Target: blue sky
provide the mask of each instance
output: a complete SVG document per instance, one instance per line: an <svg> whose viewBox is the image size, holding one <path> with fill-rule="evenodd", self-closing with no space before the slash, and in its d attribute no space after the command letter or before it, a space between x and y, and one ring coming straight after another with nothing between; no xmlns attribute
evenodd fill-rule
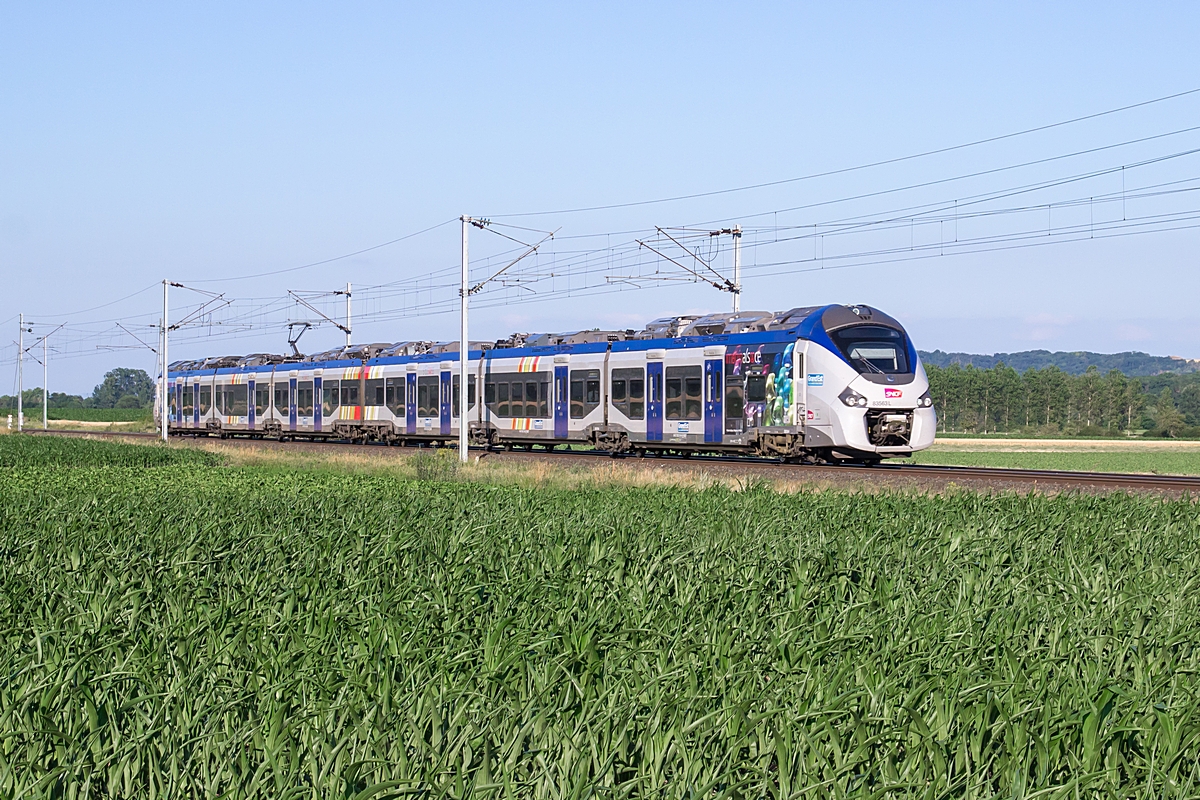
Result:
<svg viewBox="0 0 1200 800"><path fill-rule="evenodd" d="M920 348L991 352L1030 349L1138 350L1200 358L1196 230L1186 220L1200 192L1161 192L1200 175L1199 132L1200 93L994 143L822 178L675 202L530 217L506 214L626 203L758 184L899 157L1054 123L1200 87L1194 39L1200 8L1191 4L864 4L831 8L793 4L415 5L387 4L5 4L0 4L0 316L7 346L23 310L41 333L67 321L52 363L51 388L87 392L112 365L154 366L149 351L96 348L134 343L111 333L117 319L148 340L161 302L156 288L107 306L166 277L236 299L243 328L190 328L172 345L172 357L287 348L279 316L251 313L287 291L379 286L458 264L458 223L350 258L257 280L224 279L290 268L367 248L466 214L560 233L529 274L568 270L572 252L587 248L618 277L633 266L627 251L605 251L663 226L747 226L743 309L776 309L826 302L870 302L905 322ZM472 315L473 338L497 338L516 331L632 326L667 313L725 309L730 297L704 285L664 280L619 293L552 295L542 287L506 290ZM421 296L363 290L355 340L445 339L456 335L456 315L420 315ZM1057 185L987 205L1006 214L835 236L831 224L852 217L895 222L919 204L940 207L1042 181ZM948 242L951 224L961 239L1023 244L907 260L896 243ZM482 270L511 243L476 231L470 246ZM339 344L343 335L328 325L305 335L308 351ZM1061 241L1099 221L1110 233L1146 230L1144 235ZM201 295L176 289L172 304L184 314ZM717 271L728 271L729 249L705 249ZM8 393L14 347L0 353ZM1028 235L1045 220L1048 245ZM538 234L498 227L520 239Z"/></svg>

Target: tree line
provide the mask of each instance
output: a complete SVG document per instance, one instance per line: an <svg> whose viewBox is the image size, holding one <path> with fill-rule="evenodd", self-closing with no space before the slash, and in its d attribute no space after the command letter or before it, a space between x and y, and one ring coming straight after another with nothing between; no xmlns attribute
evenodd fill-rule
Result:
<svg viewBox="0 0 1200 800"><path fill-rule="evenodd" d="M1102 373L1094 366L1075 376L1053 366L1019 372L1003 363L987 369L953 364L945 367L925 365L939 419L939 432L999 433L1016 432L1044 435L1109 435L1119 433L1169 437L1200 437L1200 373L1174 373L1134 379L1115 369Z"/></svg>
<svg viewBox="0 0 1200 800"><path fill-rule="evenodd" d="M90 397L54 392L49 393L48 406L52 408L148 408L154 401L155 383L143 369L117 368L106 373L102 382L94 388ZM22 403L27 409L42 406L42 387L22 391ZM0 409L11 410L17 407L16 395L0 395Z"/></svg>

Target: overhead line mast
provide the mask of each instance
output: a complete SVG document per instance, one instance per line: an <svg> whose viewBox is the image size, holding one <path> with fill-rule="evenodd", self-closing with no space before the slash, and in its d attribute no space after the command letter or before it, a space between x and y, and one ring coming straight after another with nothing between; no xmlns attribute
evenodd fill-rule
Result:
<svg viewBox="0 0 1200 800"><path fill-rule="evenodd" d="M459 458L461 463L467 463L469 457L468 382L467 365L469 354L468 317L469 297L535 251L558 231L547 232L545 237L534 245L528 245L504 234L499 235L526 246L525 251L487 278L473 286L469 286L468 226L472 225L485 231L493 223L486 219L476 219L465 215L460 217L462 234L461 249L461 285L459 291L461 302L460 313L459 368L460 386L458 407L459 413ZM477 387L477 403L482 401L481 387Z"/></svg>

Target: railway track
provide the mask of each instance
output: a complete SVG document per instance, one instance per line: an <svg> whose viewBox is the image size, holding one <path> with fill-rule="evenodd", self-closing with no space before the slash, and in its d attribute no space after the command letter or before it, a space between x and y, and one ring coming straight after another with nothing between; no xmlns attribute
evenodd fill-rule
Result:
<svg viewBox="0 0 1200 800"><path fill-rule="evenodd" d="M590 464L619 462L634 465L689 470L703 469L711 472L834 481L840 483L860 483L864 482L957 484L969 487L1063 489L1099 489L1181 493L1200 492L1200 476L1165 475L901 464L857 465L800 465L783 463L777 460L741 456L673 455L615 457L602 451L571 451L545 452L480 450L477 456L496 461L548 461ZM408 450L377 445L361 445L344 442L304 442L282 443L265 440L231 438L219 441L224 445L250 448L324 450L335 448L362 452L367 449L398 455ZM26 432L37 435L92 436L146 440L157 439L159 435L152 433L33 430ZM209 441L201 436L193 441Z"/></svg>

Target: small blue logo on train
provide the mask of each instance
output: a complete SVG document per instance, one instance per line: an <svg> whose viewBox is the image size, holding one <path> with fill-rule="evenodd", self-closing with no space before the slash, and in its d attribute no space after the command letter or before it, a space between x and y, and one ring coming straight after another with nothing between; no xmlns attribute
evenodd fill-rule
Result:
<svg viewBox="0 0 1200 800"><path fill-rule="evenodd" d="M824 386L824 373L809 373L807 376L807 386Z"/></svg>

